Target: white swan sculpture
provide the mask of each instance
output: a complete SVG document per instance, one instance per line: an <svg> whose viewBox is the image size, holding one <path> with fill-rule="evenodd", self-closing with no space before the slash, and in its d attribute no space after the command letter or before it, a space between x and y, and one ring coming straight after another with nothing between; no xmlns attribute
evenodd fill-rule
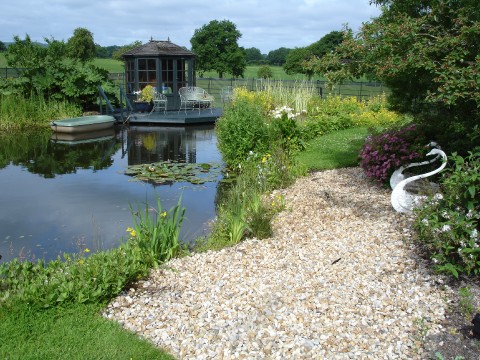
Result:
<svg viewBox="0 0 480 360"><path fill-rule="evenodd" d="M434 162L440 158L441 157L438 153L437 156L432 159L425 161L417 163L411 163L404 166L401 166L393 172L390 178L390 186L392 190L402 181L409 177L402 173L406 170L406 169L420 166L427 165ZM438 149L440 149L440 147L437 143L432 141L427 146Z"/></svg>
<svg viewBox="0 0 480 360"><path fill-rule="evenodd" d="M405 190L406 185L416 180L422 179L433 175L438 173L445 168L447 159L446 154L442 150L438 149L433 149L426 155L429 156L436 155L442 157L442 163L440 167L433 171L423 174L406 178L398 183L393 190L391 196L391 203L394 208L398 212L407 213L411 213L414 207L419 203L421 199L425 198L424 196L412 193Z"/></svg>

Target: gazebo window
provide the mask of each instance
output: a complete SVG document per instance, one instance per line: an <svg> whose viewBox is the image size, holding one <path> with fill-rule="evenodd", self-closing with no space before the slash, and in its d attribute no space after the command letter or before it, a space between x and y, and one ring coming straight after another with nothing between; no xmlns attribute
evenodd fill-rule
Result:
<svg viewBox="0 0 480 360"><path fill-rule="evenodd" d="M146 59L138 59L138 84L140 89L142 89L146 86L151 84L154 88L157 84L156 77L156 58L148 58Z"/></svg>
<svg viewBox="0 0 480 360"><path fill-rule="evenodd" d="M178 59L177 62L177 80L179 89L181 87L187 86L187 82L185 63L184 59Z"/></svg>
<svg viewBox="0 0 480 360"><path fill-rule="evenodd" d="M163 59L162 62L162 76L163 86L167 88L173 89L174 76L173 61L172 59Z"/></svg>
<svg viewBox="0 0 480 360"><path fill-rule="evenodd" d="M126 75L127 91L128 93L132 93L136 90L135 87L135 63L134 59L129 59L126 63Z"/></svg>

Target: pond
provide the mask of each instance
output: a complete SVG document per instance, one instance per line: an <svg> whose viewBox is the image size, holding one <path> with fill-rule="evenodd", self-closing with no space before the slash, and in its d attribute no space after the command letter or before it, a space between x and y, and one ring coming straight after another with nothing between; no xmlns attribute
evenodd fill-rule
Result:
<svg viewBox="0 0 480 360"><path fill-rule="evenodd" d="M181 236L183 242L191 243L198 237L208 234L208 224L215 216L215 202L221 174L198 186L188 182L171 182L160 184L149 181L136 180L125 172L129 166L170 160L176 163L210 163L221 164L221 156L218 152L214 125L182 127L134 127L112 130L96 135L96 139L67 138L53 134L49 131L0 136L0 247L1 263L16 257L29 260L40 258L50 260L65 252L74 253L87 248L93 252L118 246L127 237L126 228L133 225L132 210L145 209L145 203L156 206L158 196L164 209L169 209L177 204L181 196L181 204L186 210Z"/></svg>

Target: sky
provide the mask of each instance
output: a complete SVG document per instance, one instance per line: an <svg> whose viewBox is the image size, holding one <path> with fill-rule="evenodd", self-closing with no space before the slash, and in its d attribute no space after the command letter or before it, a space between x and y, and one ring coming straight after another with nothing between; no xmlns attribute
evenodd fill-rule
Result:
<svg viewBox="0 0 480 360"><path fill-rule="evenodd" d="M196 30L214 20L228 20L234 23L242 35L237 44L245 48L258 48L264 54L282 47L291 48L308 46L330 32L336 30L341 30L345 24L355 31L359 30L361 24L380 14L380 8L370 4L368 0L181 0L16 0L4 1L0 8L0 41L11 42L16 34L23 40L27 33L33 41L44 42L44 38L67 41L77 27L85 28L93 33L94 41L101 46L126 45L138 40L144 43L150 40L169 40L176 44L191 49L190 40Z"/></svg>

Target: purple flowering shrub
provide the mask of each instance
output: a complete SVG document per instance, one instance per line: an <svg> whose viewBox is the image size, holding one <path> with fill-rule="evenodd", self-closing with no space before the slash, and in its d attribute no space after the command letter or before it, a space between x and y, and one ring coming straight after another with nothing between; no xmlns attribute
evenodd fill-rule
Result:
<svg viewBox="0 0 480 360"><path fill-rule="evenodd" d="M425 138L415 125L408 125L408 126L396 129L392 129L385 132L370 135L366 140L360 153L360 164L368 177L383 184L387 184L391 175L395 169L401 166L412 162L416 159L423 158L424 154L422 154L421 149L425 143Z"/></svg>

